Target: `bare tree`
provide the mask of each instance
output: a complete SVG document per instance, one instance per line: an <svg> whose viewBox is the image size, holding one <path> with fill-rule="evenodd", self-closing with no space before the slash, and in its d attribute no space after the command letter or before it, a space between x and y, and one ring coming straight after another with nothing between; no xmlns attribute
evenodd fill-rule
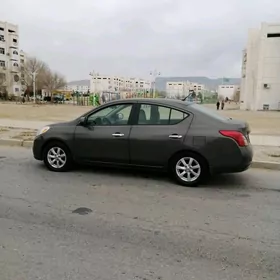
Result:
<svg viewBox="0 0 280 280"><path fill-rule="evenodd" d="M55 90L63 88L66 84L66 81L64 77L60 74L56 72L51 72L53 71L49 70L44 73L43 82L43 86L51 95L51 99L53 102L53 95Z"/></svg>
<svg viewBox="0 0 280 280"><path fill-rule="evenodd" d="M36 89L41 90L43 87L44 81L44 77L46 73L49 69L48 65L44 62L40 60L35 57L27 57L25 62L21 67L21 76L22 84L25 85L26 89L30 92L32 91L33 81L33 73L36 73Z"/></svg>

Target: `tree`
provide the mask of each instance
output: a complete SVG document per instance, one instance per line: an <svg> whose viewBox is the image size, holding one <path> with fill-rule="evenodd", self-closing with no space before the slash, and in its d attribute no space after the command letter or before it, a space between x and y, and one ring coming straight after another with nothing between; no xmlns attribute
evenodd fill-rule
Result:
<svg viewBox="0 0 280 280"><path fill-rule="evenodd" d="M7 92L6 81L6 77L5 73L0 73L0 99L7 99Z"/></svg>
<svg viewBox="0 0 280 280"><path fill-rule="evenodd" d="M40 91L43 87L44 77L46 73L49 69L48 65L44 62L40 60L35 57L26 57L26 59L23 65L21 65L21 75L22 83L26 88L27 93L32 92L33 88L33 73L36 73L36 79L35 77L36 85L36 89Z"/></svg>
<svg viewBox="0 0 280 280"><path fill-rule="evenodd" d="M50 69L44 73L43 80L43 86L51 95L51 99L53 102L53 94L55 90L62 88L66 85L66 81L64 77L60 74L56 72L52 72Z"/></svg>

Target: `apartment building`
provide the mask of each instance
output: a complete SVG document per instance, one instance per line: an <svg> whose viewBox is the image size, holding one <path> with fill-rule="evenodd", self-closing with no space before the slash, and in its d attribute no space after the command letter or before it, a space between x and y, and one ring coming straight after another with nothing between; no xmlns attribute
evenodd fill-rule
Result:
<svg viewBox="0 0 280 280"><path fill-rule="evenodd" d="M229 100L233 100L235 96L240 90L240 86L238 85L219 85L218 88L218 98L222 100L228 98Z"/></svg>
<svg viewBox="0 0 280 280"><path fill-rule="evenodd" d="M21 54L19 50L19 41L18 26L7 22L0 21L0 83L0 87L2 91L7 90L8 94L12 94L20 96L21 94L21 80L22 82L21 75Z"/></svg>
<svg viewBox="0 0 280 280"><path fill-rule="evenodd" d="M151 81L139 78L124 77L114 76L105 75L93 74L91 78L90 85L90 92L96 92L100 93L104 92L129 93L135 93L146 92L151 90Z"/></svg>
<svg viewBox="0 0 280 280"><path fill-rule="evenodd" d="M191 93L193 92L197 94L199 93L203 94L205 90L205 86L201 84L191 82L187 81L183 81L185 82L168 82L166 83L166 87L167 97L172 98L182 98L187 96Z"/></svg>
<svg viewBox="0 0 280 280"><path fill-rule="evenodd" d="M248 33L248 39L246 48L242 54L242 63L241 76L242 74L240 97L240 108L246 110L280 110L280 75L279 77L280 69L280 23L262 23L260 29L250 29Z"/></svg>

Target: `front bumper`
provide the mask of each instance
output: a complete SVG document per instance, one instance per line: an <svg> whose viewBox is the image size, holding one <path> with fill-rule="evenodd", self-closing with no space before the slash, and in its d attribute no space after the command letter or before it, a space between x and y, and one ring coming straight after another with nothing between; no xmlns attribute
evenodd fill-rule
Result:
<svg viewBox="0 0 280 280"><path fill-rule="evenodd" d="M42 161L43 159L43 154L44 140L42 135L41 135L37 137L36 137L33 143L33 149L32 147L33 153L33 155L36 160L38 160Z"/></svg>

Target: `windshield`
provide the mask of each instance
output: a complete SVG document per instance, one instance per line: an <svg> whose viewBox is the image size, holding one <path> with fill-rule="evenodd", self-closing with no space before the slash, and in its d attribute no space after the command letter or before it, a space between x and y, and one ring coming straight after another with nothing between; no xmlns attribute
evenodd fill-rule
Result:
<svg viewBox="0 0 280 280"><path fill-rule="evenodd" d="M197 111L198 111L206 115L216 119L218 120L225 121L231 119L228 117L224 117L226 116L221 115L214 110L210 108L205 106L206 105L202 105L194 103L190 105L193 108Z"/></svg>

